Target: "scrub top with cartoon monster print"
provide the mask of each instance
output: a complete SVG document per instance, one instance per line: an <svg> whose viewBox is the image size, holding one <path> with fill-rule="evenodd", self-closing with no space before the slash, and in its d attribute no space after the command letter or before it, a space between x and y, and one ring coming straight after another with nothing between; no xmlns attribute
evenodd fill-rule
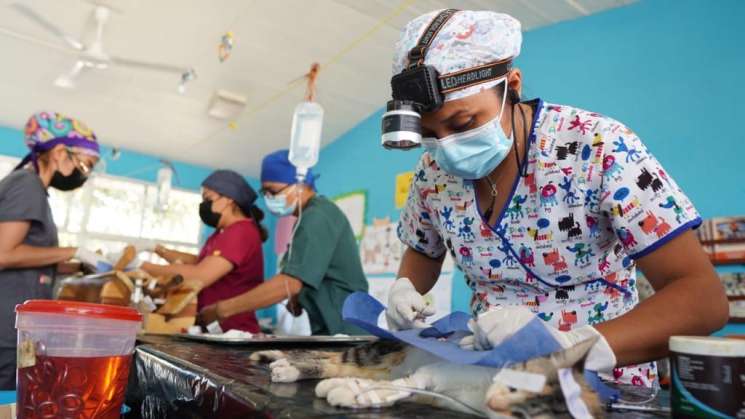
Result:
<svg viewBox="0 0 745 419"><path fill-rule="evenodd" d="M526 170L515 182L509 200L495 226L487 226L477 206L473 182L446 174L426 152L419 161L406 206L401 213L398 236L408 246L435 259L450 250L473 292L471 308L475 315L498 305L524 305L562 332L584 324L596 324L622 315L638 303L635 260L653 251L681 233L698 226L701 220L692 204L634 133L622 124L602 115L567 106L548 104L539 100L528 141ZM656 379L656 371L653 363L616 369L612 378L618 382L649 386Z"/></svg>

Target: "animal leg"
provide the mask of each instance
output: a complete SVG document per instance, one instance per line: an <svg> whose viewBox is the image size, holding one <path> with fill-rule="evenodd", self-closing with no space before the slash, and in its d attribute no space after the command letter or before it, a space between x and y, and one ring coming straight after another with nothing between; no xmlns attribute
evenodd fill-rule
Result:
<svg viewBox="0 0 745 419"><path fill-rule="evenodd" d="M408 388L416 388L415 383L409 377L391 381L387 380L374 380L349 377L345 378L332 378L321 381L316 388L316 397L325 398L330 405L344 407L359 408L391 406L400 400L411 397L411 392L404 390Z"/></svg>

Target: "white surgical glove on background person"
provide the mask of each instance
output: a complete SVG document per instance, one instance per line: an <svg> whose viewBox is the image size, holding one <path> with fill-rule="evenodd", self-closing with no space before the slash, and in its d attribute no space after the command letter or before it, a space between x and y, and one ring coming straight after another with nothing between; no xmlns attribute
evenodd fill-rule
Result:
<svg viewBox="0 0 745 419"><path fill-rule="evenodd" d="M73 258L79 260L83 264L93 268L97 271L107 270L106 267L112 265L102 256L95 252L85 249L81 247L78 247Z"/></svg>
<svg viewBox="0 0 745 419"><path fill-rule="evenodd" d="M538 317L524 306L502 306L480 314L478 318L469 322L469 326L474 334L461 339L460 346L465 349L476 350L489 350L497 346L517 332L531 321ZM547 328L563 349L567 349L590 338L597 337L597 341L588 353L584 367L592 371L609 372L616 366L617 360L606 339L594 327L589 325L581 326L570 331L562 332L541 321L542 325Z"/></svg>
<svg viewBox="0 0 745 419"><path fill-rule="evenodd" d="M423 328L428 326L423 319L436 313L436 309L425 300L424 296L417 291L411 281L407 278L399 278L394 283L389 292L388 302L386 312L387 323L390 330L405 330L415 328Z"/></svg>

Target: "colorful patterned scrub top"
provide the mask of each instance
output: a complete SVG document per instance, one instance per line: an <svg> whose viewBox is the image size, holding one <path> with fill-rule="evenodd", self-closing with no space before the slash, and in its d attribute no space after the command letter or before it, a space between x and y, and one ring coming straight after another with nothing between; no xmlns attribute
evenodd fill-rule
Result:
<svg viewBox="0 0 745 419"><path fill-rule="evenodd" d="M474 315L500 305L526 305L545 321L564 332L585 324L595 324L620 316L638 304L635 261L687 230L699 226L701 220L693 205L633 132L622 124L602 115L567 106L549 104L538 100L530 135L525 176L518 176L507 204L495 226L487 226L477 207L473 183L443 172L428 153L424 153L417 166L408 201L401 214L398 235L406 245L435 259L450 250L473 293L471 308ZM648 386L657 378L654 363L615 369L613 379L619 382Z"/></svg>

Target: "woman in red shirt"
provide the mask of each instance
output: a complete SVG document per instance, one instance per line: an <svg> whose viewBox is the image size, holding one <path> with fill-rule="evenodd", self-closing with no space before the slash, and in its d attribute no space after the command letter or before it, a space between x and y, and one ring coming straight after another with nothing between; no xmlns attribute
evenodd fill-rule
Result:
<svg viewBox="0 0 745 419"><path fill-rule="evenodd" d="M160 265L149 263L143 263L140 268L153 275L168 275L181 274L186 280L201 289L198 298L198 309L241 294L263 283L263 259L262 244L268 237L267 231L260 223L264 216L263 212L254 205L257 194L239 173L227 170L217 170L202 182L203 201L200 205L199 211L200 217L206 225L215 228L215 232L209 237L198 256L156 246L155 252L167 261L170 265ZM246 312L227 318L219 323L224 331L234 329L256 333L260 332L255 312Z"/></svg>

